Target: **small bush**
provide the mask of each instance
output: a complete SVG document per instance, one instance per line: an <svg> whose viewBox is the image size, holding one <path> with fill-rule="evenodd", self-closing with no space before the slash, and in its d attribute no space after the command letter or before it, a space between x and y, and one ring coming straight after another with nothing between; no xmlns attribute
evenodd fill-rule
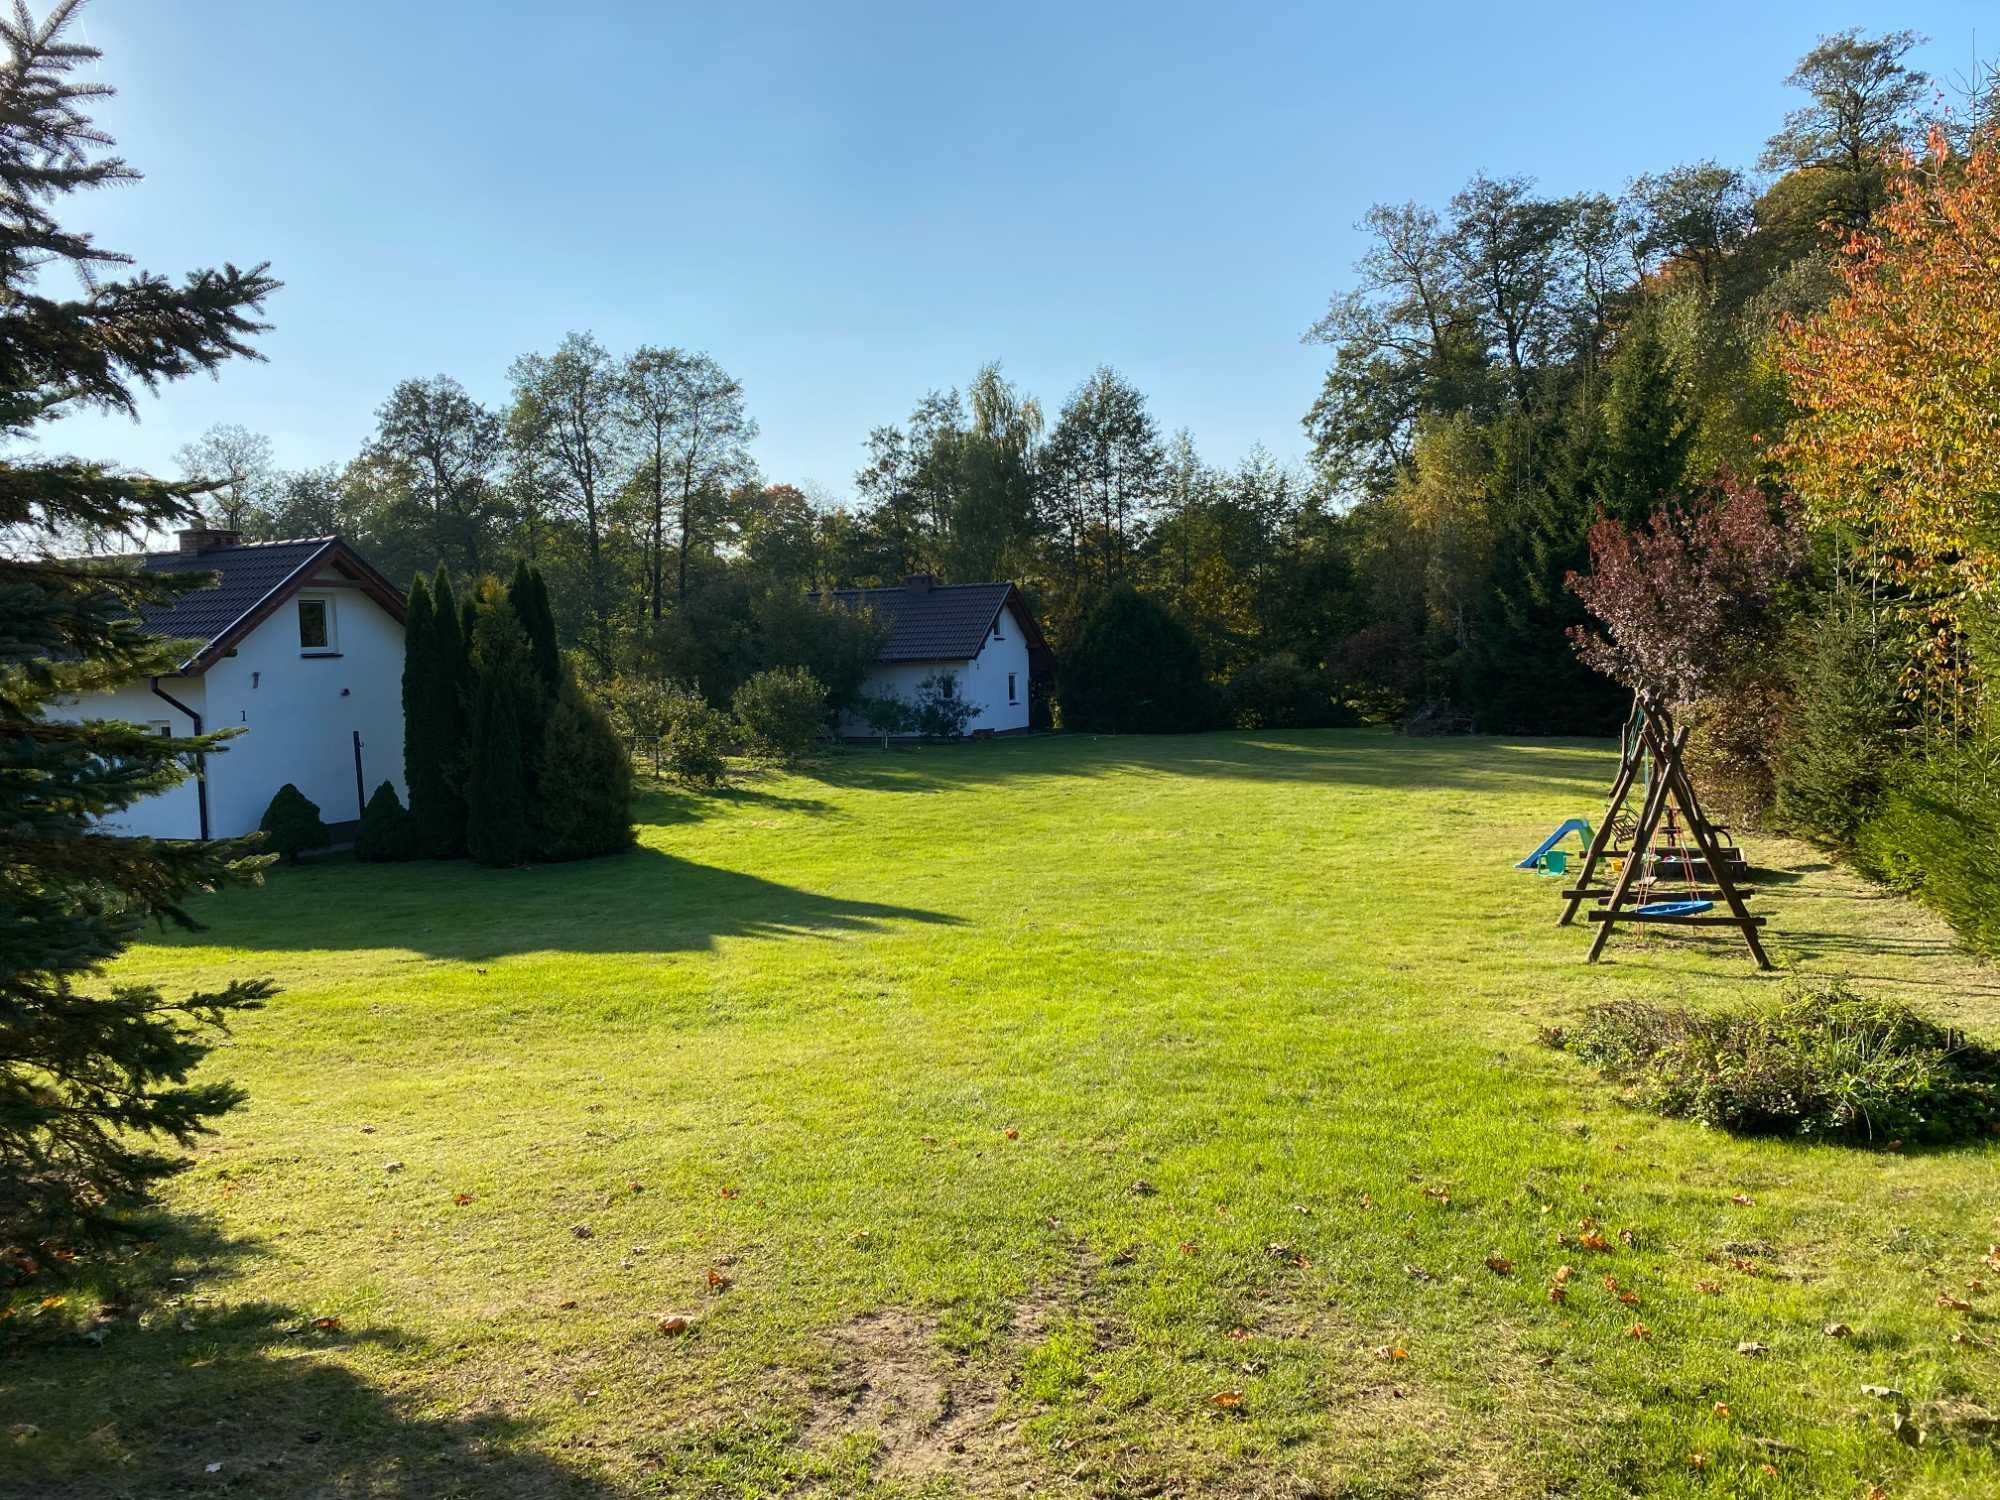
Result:
<svg viewBox="0 0 2000 1500"><path fill-rule="evenodd" d="M941 740L955 740L965 735L978 710L961 695L956 673L940 672L924 680L919 686L912 708L915 729L927 738Z"/></svg>
<svg viewBox="0 0 2000 1500"><path fill-rule="evenodd" d="M800 667L777 667L757 672L738 688L732 698L732 709L747 751L755 757L785 765L795 764L809 755L827 727L828 691L812 673Z"/></svg>
<svg viewBox="0 0 2000 1500"><path fill-rule="evenodd" d="M291 783L286 783L273 798L260 823L268 848L282 855L288 863L297 864L301 853L325 847L331 839L317 806Z"/></svg>
<svg viewBox="0 0 2000 1500"><path fill-rule="evenodd" d="M545 723L541 752L539 855L552 861L596 857L628 849L633 837L630 807L632 776L629 754L604 713L585 698L572 682L564 682Z"/></svg>
<svg viewBox="0 0 2000 1500"><path fill-rule="evenodd" d="M873 732L881 737L886 748L891 736L915 732L917 725L916 711L909 702L892 691L877 695L864 695L859 699L858 708L861 716Z"/></svg>
<svg viewBox="0 0 2000 1500"><path fill-rule="evenodd" d="M2000 1128L2000 1055L1896 1002L1867 998L1837 984L1796 994L1774 1009L1703 1013L1630 1001L1593 1007L1576 1032L1545 1037L1626 1085L1633 1102L1663 1115L1690 1119L1742 1134L1935 1143L1985 1134Z"/></svg>
<svg viewBox="0 0 2000 1500"><path fill-rule="evenodd" d="M1276 653L1245 666L1232 677L1224 692L1224 711L1231 725L1244 730L1346 727L1360 722L1356 713L1334 700L1327 675L1302 664L1290 653Z"/></svg>
<svg viewBox="0 0 2000 1500"><path fill-rule="evenodd" d="M663 774L666 735L670 726L674 691L672 685L655 677L619 675L603 683L597 691L615 729L623 737L633 757L650 759L654 777Z"/></svg>
<svg viewBox="0 0 2000 1500"><path fill-rule="evenodd" d="M418 829L414 819L401 803L392 782L385 780L371 796L362 813L355 843L355 854L358 859L370 862L398 862L417 858Z"/></svg>
<svg viewBox="0 0 2000 1500"><path fill-rule="evenodd" d="M677 685L669 687L665 732L662 739L664 765L668 778L695 790L712 790L728 784L729 774L727 756L731 747L731 732L728 718L710 705L696 692Z"/></svg>

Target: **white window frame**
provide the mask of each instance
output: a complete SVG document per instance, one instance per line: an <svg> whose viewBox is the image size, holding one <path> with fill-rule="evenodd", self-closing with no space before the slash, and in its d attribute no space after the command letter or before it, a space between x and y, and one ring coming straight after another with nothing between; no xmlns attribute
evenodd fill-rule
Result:
<svg viewBox="0 0 2000 1500"><path fill-rule="evenodd" d="M145 726L148 733L160 737L172 737L173 732L171 720L148 720Z"/></svg>
<svg viewBox="0 0 2000 1500"><path fill-rule="evenodd" d="M1017 706L1019 702L1017 691L1017 673L1009 672L1007 676L1009 695L1008 701L1010 706Z"/></svg>
<svg viewBox="0 0 2000 1500"><path fill-rule="evenodd" d="M294 618L299 634L299 651L301 656L322 656L339 655L335 600L330 595L318 593L302 593L295 599ZM303 607L309 603L316 603L322 606L325 625L325 640L321 646L309 646L304 643Z"/></svg>

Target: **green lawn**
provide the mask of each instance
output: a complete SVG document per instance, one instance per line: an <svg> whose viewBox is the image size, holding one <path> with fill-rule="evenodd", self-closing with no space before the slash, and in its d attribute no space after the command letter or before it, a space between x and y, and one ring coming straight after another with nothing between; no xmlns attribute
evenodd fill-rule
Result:
<svg viewBox="0 0 2000 1500"><path fill-rule="evenodd" d="M641 849L609 862L512 872L325 862L204 904L210 931L135 951L119 976L185 986L270 973L284 988L210 1063L252 1095L170 1193L178 1227L50 1308L31 1286L0 1330L0 1495L503 1495L1842 1495L2000 1495L2000 1458L1981 1412L2000 1408L2000 1293L1969 1290L2000 1231L2000 1143L1921 1154L1744 1142L1629 1111L1594 1073L1537 1043L1537 1028L1618 996L1724 1001L1775 993L1731 935L1616 941L1605 965L1585 966L1586 928L1556 928L1554 885L1510 868L1561 817L1596 814L1613 754L1581 742L1415 741L1359 732L1171 739L1051 739L833 757L808 775L756 778L724 797L646 796ZM1959 955L1937 922L1793 845L1765 844L1759 902L1780 964L1881 987L2000 1036L2000 975ZM1901 1439L1867 1384L1901 1391L1913 1420ZM1563 1305L1545 1291L1562 1264L1575 1268Z"/></svg>

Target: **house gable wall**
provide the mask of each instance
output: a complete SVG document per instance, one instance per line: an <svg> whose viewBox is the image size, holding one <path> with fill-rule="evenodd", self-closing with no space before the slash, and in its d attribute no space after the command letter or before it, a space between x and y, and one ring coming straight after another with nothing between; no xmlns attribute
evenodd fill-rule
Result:
<svg viewBox="0 0 2000 1500"><path fill-rule="evenodd" d="M208 728L244 730L209 765L211 833L220 838L255 831L275 792L288 781L316 803L328 824L358 819L361 810L356 788L353 734L362 735L363 796L388 778L404 801L402 683L404 628L374 600L355 587L324 584L317 577L272 613L205 673ZM305 597L330 601L335 634L332 654L306 656L300 649L297 601Z"/></svg>
<svg viewBox="0 0 2000 1500"><path fill-rule="evenodd" d="M1028 642L1012 604L1000 611L1000 637L989 633L979 653L971 659L879 664L868 676L864 692L873 697L893 692L907 700L914 699L924 681L943 670L957 674L960 694L979 708L968 730L1004 733L1029 728L1030 675ZM871 732L859 714L845 714L838 727L844 736L865 736ZM1014 675L1014 701L1009 702L1008 675Z"/></svg>

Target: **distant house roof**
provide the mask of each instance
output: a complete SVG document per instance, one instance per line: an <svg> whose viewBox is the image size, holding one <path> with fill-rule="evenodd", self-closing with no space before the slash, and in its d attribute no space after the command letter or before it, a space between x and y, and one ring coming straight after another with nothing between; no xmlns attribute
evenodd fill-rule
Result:
<svg viewBox="0 0 2000 1500"><path fill-rule="evenodd" d="M149 632L166 639L200 641L201 649L180 666L183 673L197 674L222 657L288 598L329 568L346 576L400 622L406 609L401 593L338 536L251 543L236 541L236 533L214 529L183 532L179 551L145 554L139 561L143 570L152 573L211 573L217 578L212 587L192 589L165 604L141 606L140 617Z"/></svg>
<svg viewBox="0 0 2000 1500"><path fill-rule="evenodd" d="M1011 602L1032 651L1046 651L1046 645L1016 586L1010 582L951 585L938 585L927 575L914 575L899 587L831 590L830 597L851 607L867 607L888 630L888 637L877 658L883 663L969 660L978 654L1002 609Z"/></svg>

